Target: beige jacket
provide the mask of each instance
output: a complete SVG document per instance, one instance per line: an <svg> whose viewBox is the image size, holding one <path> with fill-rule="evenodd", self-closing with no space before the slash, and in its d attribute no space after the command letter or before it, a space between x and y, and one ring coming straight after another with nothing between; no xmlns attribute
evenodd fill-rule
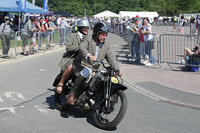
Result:
<svg viewBox="0 0 200 133"><path fill-rule="evenodd" d="M68 66L72 64L73 60L76 56L78 53L81 40L80 39L80 35L79 37L78 33L70 33L72 34L68 34L66 38L66 54L65 52L61 60L58 65L59 66L61 67L64 72L65 70Z"/></svg>
<svg viewBox="0 0 200 133"><path fill-rule="evenodd" d="M90 54L94 56L96 55L96 43L93 39L91 35L89 36L85 36L82 41L80 45L79 53L78 54L73 63L73 72L77 74L85 67L87 67L92 68L92 66L94 62L90 61L87 57L88 54ZM109 44L105 42L100 49L99 52L97 59L97 61L103 61L104 59L117 70L119 70L119 67L114 55L112 53L109 47Z"/></svg>

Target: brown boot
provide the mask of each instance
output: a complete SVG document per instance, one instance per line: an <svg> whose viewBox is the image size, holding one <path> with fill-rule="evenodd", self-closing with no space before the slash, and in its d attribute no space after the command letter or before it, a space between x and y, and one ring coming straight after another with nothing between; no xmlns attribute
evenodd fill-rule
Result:
<svg viewBox="0 0 200 133"><path fill-rule="evenodd" d="M67 103L71 105L74 105L75 102L74 93L69 93L67 96Z"/></svg>

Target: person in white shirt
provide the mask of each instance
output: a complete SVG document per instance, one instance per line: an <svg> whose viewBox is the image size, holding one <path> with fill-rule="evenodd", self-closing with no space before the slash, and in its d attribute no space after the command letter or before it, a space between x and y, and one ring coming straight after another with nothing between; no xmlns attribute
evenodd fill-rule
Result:
<svg viewBox="0 0 200 133"><path fill-rule="evenodd" d="M148 54L149 58L149 63L145 64L147 66L153 66L151 65L155 64L156 59L155 58L152 53L152 49L154 49L154 39L152 33L152 27L149 23L149 22L148 18L144 18L144 19L143 21L145 26L143 32L142 32L144 35L144 40L146 43L146 53Z"/></svg>

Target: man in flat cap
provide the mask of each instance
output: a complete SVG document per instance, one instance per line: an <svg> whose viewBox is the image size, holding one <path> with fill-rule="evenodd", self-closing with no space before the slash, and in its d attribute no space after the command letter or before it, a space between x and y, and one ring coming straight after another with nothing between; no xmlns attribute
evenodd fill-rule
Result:
<svg viewBox="0 0 200 133"><path fill-rule="evenodd" d="M10 42L11 38L10 34L12 31L11 27L10 29L9 17L7 16L4 17L5 22L1 24L0 29L0 34L2 45L2 52L4 56L2 57L8 57L8 52L10 48Z"/></svg>

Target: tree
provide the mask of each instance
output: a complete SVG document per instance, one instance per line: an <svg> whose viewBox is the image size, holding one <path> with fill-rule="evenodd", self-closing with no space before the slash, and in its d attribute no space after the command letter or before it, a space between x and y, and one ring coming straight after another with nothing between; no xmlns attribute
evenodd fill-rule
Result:
<svg viewBox="0 0 200 133"><path fill-rule="evenodd" d="M188 13L195 13L200 12L200 0L125 0L127 1L119 0L49 0L49 3L48 3L50 11L67 11L76 16L83 16L84 14L84 7L86 8L87 14L87 15L92 16L100 12L107 10L109 10L118 14L120 10L121 11L157 11L161 16L163 15L168 16L177 15L182 12ZM36 5L40 7L43 7L43 0L36 0ZM32 2L32 0L27 1Z"/></svg>

